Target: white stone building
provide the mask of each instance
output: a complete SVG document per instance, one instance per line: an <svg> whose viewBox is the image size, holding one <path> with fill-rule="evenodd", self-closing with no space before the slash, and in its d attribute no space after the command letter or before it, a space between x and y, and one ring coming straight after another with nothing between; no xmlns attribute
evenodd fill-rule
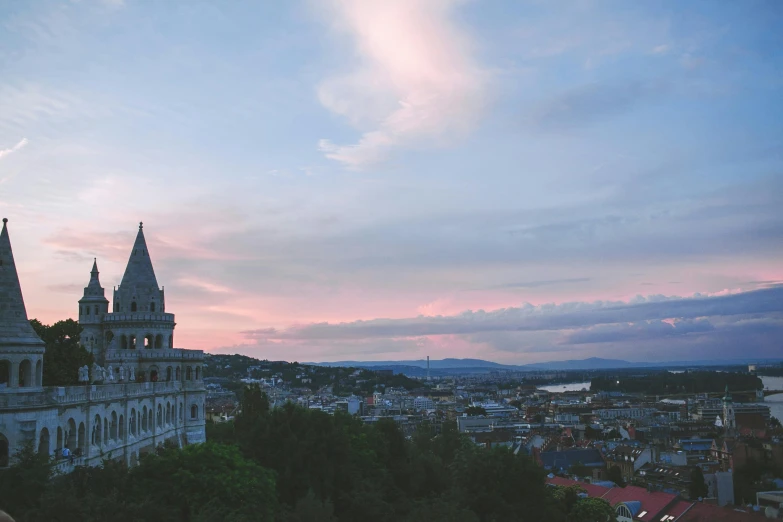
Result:
<svg viewBox="0 0 783 522"><path fill-rule="evenodd" d="M29 325L11 247L5 218L0 238L0 467L8 466L17 450L26 442L33 441L39 452L61 456L65 446L75 457L57 460L60 471L68 471L75 465L97 465L104 459L118 459L134 466L140 456L169 441L179 446L205 441L205 388L202 379L203 351L173 349L174 314L166 313L163 290L158 287L141 225L121 283L114 291L112 312L99 281L97 263L93 265L90 280L79 303L79 322L83 326L82 344L93 353L96 362L91 369L83 368L79 376L82 385L63 387L42 387L44 344Z"/></svg>

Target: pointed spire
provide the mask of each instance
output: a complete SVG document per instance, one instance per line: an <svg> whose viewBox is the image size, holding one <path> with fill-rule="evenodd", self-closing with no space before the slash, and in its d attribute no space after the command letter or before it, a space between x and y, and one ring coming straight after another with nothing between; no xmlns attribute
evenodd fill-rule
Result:
<svg viewBox="0 0 783 522"><path fill-rule="evenodd" d="M8 219L3 217L3 226L0 235L0 347L7 345L15 346L24 345L34 345L43 346L42 342L33 329L28 320L11 246L7 225Z"/></svg>
<svg viewBox="0 0 783 522"><path fill-rule="evenodd" d="M99 271L97 267L97 258L94 258L94 263L91 272L90 280L87 287L85 289L84 296L104 296L104 290L101 285L99 279Z"/></svg>
<svg viewBox="0 0 783 522"><path fill-rule="evenodd" d="M149 253L146 243L143 231L143 223L140 222L136 239L124 274L119 287L129 286L153 288L157 290L159 289Z"/></svg>

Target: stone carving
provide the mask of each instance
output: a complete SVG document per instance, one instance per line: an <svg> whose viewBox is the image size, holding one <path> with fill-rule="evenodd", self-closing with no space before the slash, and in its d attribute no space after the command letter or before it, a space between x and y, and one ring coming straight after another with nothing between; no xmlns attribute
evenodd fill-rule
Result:
<svg viewBox="0 0 783 522"><path fill-rule="evenodd" d="M132 383L133 382L136 380L135 372L135 368L132 366L130 366L130 368L129 372L130 372L129 379Z"/></svg>
<svg viewBox="0 0 783 522"><path fill-rule="evenodd" d="M114 371L112 367L113 366L108 366L106 370L104 370L105 374L105 378L104 380L111 382L115 381L114 376Z"/></svg>
<svg viewBox="0 0 783 522"><path fill-rule="evenodd" d="M120 366L119 369L119 379L120 381L124 381L126 377L126 367L124 366Z"/></svg>
<svg viewBox="0 0 783 522"><path fill-rule="evenodd" d="M88 366L84 366L79 368L78 373L79 371L78 378L79 382L89 382L89 370Z"/></svg>
<svg viewBox="0 0 783 522"><path fill-rule="evenodd" d="M93 363L92 370L92 381L94 382L103 381L104 379L103 370L97 363Z"/></svg>

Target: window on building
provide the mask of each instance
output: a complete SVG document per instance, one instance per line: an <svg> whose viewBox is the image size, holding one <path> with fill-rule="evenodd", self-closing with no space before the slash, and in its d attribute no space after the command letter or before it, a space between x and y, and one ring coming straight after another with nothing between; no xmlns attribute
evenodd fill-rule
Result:
<svg viewBox="0 0 783 522"><path fill-rule="evenodd" d="M191 419L197 419L198 417L198 411L197 404L196 406L195 404L191 406Z"/></svg>
<svg viewBox="0 0 783 522"><path fill-rule="evenodd" d="M136 312L137 310L137 305L135 301L131 303L131 310L132 312Z"/></svg>
<svg viewBox="0 0 783 522"><path fill-rule="evenodd" d="M150 310L151 312L155 312L155 304L156 303L152 302L150 304Z"/></svg>

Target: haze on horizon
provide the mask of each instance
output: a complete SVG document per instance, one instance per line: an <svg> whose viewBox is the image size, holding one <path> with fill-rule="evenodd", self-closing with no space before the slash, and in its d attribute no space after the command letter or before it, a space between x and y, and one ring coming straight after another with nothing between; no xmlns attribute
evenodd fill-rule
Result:
<svg viewBox="0 0 783 522"><path fill-rule="evenodd" d="M0 3L0 218L6 216L29 316L48 322L74 316L95 256L107 291L120 282L139 222L143 221L158 281L166 287L167 309L177 315L177 346L275 359L314 361L471 357L515 364L592 357L658 361L780 356L783 336L783 43L783 5L778 2L699 2L655 4L583 0L547 2L433 0L429 1L147 2L128 0L42 0Z"/></svg>

